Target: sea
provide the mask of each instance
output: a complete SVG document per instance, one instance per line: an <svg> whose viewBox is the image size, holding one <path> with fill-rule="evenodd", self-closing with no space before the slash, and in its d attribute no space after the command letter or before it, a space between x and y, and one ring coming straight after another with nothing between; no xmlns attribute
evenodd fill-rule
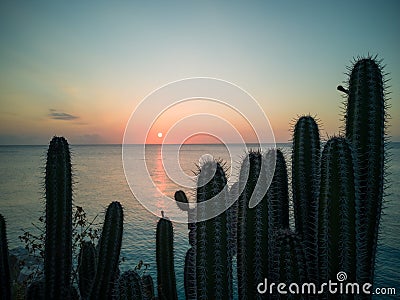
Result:
<svg viewBox="0 0 400 300"><path fill-rule="evenodd" d="M178 148L172 145L145 145L145 152L142 145L132 145L130 149L130 158L138 163L145 163L147 174L138 173L134 176L135 188L143 188L149 198L154 198L154 206L159 207L160 211L154 214L144 207L131 189L125 176L121 145L71 145L73 177L73 204L84 208L89 221L95 219L95 224L100 227L108 204L113 201L120 201L124 209L124 226L120 270L124 271L135 268L140 261L148 265L144 272L143 266L140 271L151 275L156 283L157 273L155 252L156 246L155 238L156 226L162 209L166 217L174 208L170 207L175 203L162 200L160 193L172 198L177 190L184 190L190 199L195 198L195 177L202 160L211 156L225 163L225 169L231 185L236 180L239 170L238 166L246 153L246 147L241 145L208 144L210 145L183 145ZM26 246L17 238L25 230L36 234L42 224L38 219L43 215L45 202L44 197L44 176L47 146L0 146L0 213L6 218L9 249ZM391 142L388 147L390 156L386 166L387 182L385 191L384 206L380 230L375 278L375 287L388 288L396 287L397 297L400 293L400 143ZM185 299L183 281L185 252L189 249L187 224L174 222L174 246L176 279L179 299ZM284 152L290 174L290 162L291 144L279 144L278 147ZM192 179L192 186L187 184L183 186L176 180L178 173ZM164 170L171 167L171 160L177 167L172 170ZM149 177L154 186L147 185ZM267 147L260 147L266 152Z"/></svg>

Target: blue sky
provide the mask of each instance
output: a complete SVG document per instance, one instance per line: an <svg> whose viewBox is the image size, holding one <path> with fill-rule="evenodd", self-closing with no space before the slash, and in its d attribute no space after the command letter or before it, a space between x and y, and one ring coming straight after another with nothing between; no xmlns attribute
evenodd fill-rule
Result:
<svg viewBox="0 0 400 300"><path fill-rule="evenodd" d="M400 141L400 39L398 33L400 29L400 1L389 1L280 1L239 2L233 1L179 1L142 3L133 1L118 1L110 2L88 1L54 2L1 1L0 8L0 144L45 144L54 134L67 136L73 143L121 143L124 129L131 113L139 102L149 93L163 84L191 76L203 76L220 78L237 84L255 97L269 118L278 141L285 142L290 139L289 124L298 114L310 113L319 117L323 126L322 135L339 133L341 94L336 91L336 86L346 79L345 70L356 55L377 54L382 58L391 79L391 134L394 140Z"/></svg>

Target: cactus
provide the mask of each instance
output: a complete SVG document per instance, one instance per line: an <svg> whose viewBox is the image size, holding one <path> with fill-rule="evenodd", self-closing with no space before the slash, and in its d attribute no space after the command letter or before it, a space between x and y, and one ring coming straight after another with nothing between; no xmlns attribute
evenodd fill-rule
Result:
<svg viewBox="0 0 400 300"><path fill-rule="evenodd" d="M231 225L230 241L232 254L231 252L232 257L236 255L237 253L237 236L238 220L239 190L239 182L235 182L231 187L229 191L229 195L231 206L228 210L229 217Z"/></svg>
<svg viewBox="0 0 400 300"><path fill-rule="evenodd" d="M89 296L95 276L96 272L96 251L95 247L92 242L87 241L82 243L79 255L78 262L78 267L79 287L81 298L85 299Z"/></svg>
<svg viewBox="0 0 400 300"><path fill-rule="evenodd" d="M6 225L4 217L0 213L0 294L2 295L2 299L12 299L11 290L11 281L10 277L9 258L8 244L6 232Z"/></svg>
<svg viewBox="0 0 400 300"><path fill-rule="evenodd" d="M46 227L45 250L44 266L45 282L45 292L46 298L53 299L66 299L70 298L71 284L72 258L72 195L71 162L68 142L62 137L53 137L50 143L47 154L45 181L46 211Z"/></svg>
<svg viewBox="0 0 400 300"><path fill-rule="evenodd" d="M348 281L351 282L356 282L356 239L355 200L356 202L353 163L351 147L344 138L335 137L329 140L325 145L322 153L321 174L321 180L319 206L319 278L321 282L328 282L328 280L336 280L336 275L340 272L346 272Z"/></svg>
<svg viewBox="0 0 400 300"><path fill-rule="evenodd" d="M196 277L197 299L232 299L232 262L231 251L229 248L229 234L231 230L226 211L228 198L228 188L225 173L220 163L215 161L205 161L202 166L197 177L197 207L196 209L198 220L204 220L196 222ZM205 220L206 213L216 210L220 212L221 208L225 209L222 213L215 217ZM213 198L213 204L205 207L203 202Z"/></svg>
<svg viewBox="0 0 400 300"><path fill-rule="evenodd" d="M116 277L116 273L118 269L118 265L123 231L123 210L121 204L115 200L108 207L106 213L101 235L98 244L98 258L96 274L89 299L106 299L110 298L112 294L113 282Z"/></svg>
<svg viewBox="0 0 400 300"><path fill-rule="evenodd" d="M318 125L312 116L301 116L298 120L294 128L293 135L292 162L292 189L296 231L301 236L308 264L310 281L316 283L318 279L318 203L320 172L320 141Z"/></svg>
<svg viewBox="0 0 400 300"><path fill-rule="evenodd" d="M186 211L188 214L188 220L189 240L189 244L192 246L196 245L195 244L196 236L195 232L196 228L195 223L196 215L196 211L195 209L191 209L189 205L189 202L186 195L183 191L179 190L180 191L176 191L174 197L178 206L182 211Z"/></svg>
<svg viewBox="0 0 400 300"><path fill-rule="evenodd" d="M239 299L256 299L260 297L256 288L258 283L262 281L268 274L268 240L269 236L268 211L267 199L263 199L256 207L249 208L249 202L253 193L259 192L254 189L260 176L264 175L261 170L263 157L260 151L250 151L243 160L240 172L239 181L239 188L242 192L238 201L238 216L237 239L237 263L238 291Z"/></svg>
<svg viewBox="0 0 400 300"><path fill-rule="evenodd" d="M375 260L383 196L385 151L385 123L386 118L385 107L385 84L382 73L382 68L376 58L368 57L360 59L354 63L348 80L348 98L345 119L346 137L354 150L355 179L358 189L359 199L356 203L357 225L357 250L358 248L357 259L358 270L357 281L361 283L367 282L372 283L374 278Z"/></svg>
<svg viewBox="0 0 400 300"><path fill-rule="evenodd" d="M275 159L275 168L273 178L270 186L267 192L268 203L270 206L269 213L271 214L273 230L289 228L289 202L288 181L287 168L286 164L282 150L278 149L271 149L266 153L265 158L266 164L265 168L268 170L273 170L273 164Z"/></svg>
<svg viewBox="0 0 400 300"><path fill-rule="evenodd" d="M114 298L117 300L142 300L144 299L143 295L143 291L142 282L140 277L134 270L130 270L125 272L120 276L116 282L114 293Z"/></svg>
<svg viewBox="0 0 400 300"><path fill-rule="evenodd" d="M142 281L143 295L143 299L146 300L151 300L155 299L154 290L154 285L152 277L149 275L143 275L141 281Z"/></svg>
<svg viewBox="0 0 400 300"><path fill-rule="evenodd" d="M276 243L274 247L273 255L274 259L273 258L274 264L272 265L271 276L272 282L277 282L284 283L288 286L292 283L296 283L301 286L301 283L308 282L305 253L303 248L301 238L295 233L288 229L283 229L276 232ZM283 299L303 299L301 294L293 295L288 295Z"/></svg>
<svg viewBox="0 0 400 300"><path fill-rule="evenodd" d="M184 278L185 296L187 300L196 300L197 298L196 281L196 253L193 247L192 247L188 249L188 250L185 257L184 276Z"/></svg>
<svg viewBox="0 0 400 300"><path fill-rule="evenodd" d="M174 262L173 235L173 229L172 222L165 218L161 218L158 222L157 226L156 237L156 253L157 269L158 291L158 295L159 299L177 299L176 281L175 277Z"/></svg>
<svg viewBox="0 0 400 300"><path fill-rule="evenodd" d="M269 274L272 263L272 256L274 245L274 232L280 229L289 227L289 206L287 172L286 165L282 152L278 149L270 149L264 157L259 151L251 151L243 161L239 180L240 188L242 192L239 198L239 214L237 235L238 241L237 245L238 273L238 290L240 299L257 299L262 297L257 291L257 284L263 281ZM265 182L267 175L273 175L271 183L266 194L257 196L262 197L262 201L254 208L247 207L253 193L260 193L256 188L256 184L259 179ZM246 182L243 181L248 173L248 177Z"/></svg>

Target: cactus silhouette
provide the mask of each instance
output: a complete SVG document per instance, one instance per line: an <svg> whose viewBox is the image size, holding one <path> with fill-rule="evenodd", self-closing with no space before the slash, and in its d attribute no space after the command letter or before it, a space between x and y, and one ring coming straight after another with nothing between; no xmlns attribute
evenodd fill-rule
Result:
<svg viewBox="0 0 400 300"><path fill-rule="evenodd" d="M320 282L328 282L328 280L336 280L336 275L340 272L346 272L347 276L349 282L356 282L356 237L355 202L356 200L352 151L350 145L344 138L334 137L325 144L322 154L321 165L321 180L319 206L319 276Z"/></svg>
<svg viewBox="0 0 400 300"><path fill-rule="evenodd" d="M269 275L273 261L272 256L274 248L274 236L276 231L289 226L289 206L287 173L286 164L282 153L280 149L271 149L263 156L260 151L250 151L243 161L240 173L239 180L240 189L242 192L239 198L238 223L237 236L237 250L238 290L240 299L258 299L264 297L257 292L257 285L265 279ZM258 179L265 183L268 175L273 177L271 183L265 195L257 195L260 192L256 186ZM262 197L262 201L258 203L255 207L249 209L249 203L251 196L255 193L257 197Z"/></svg>
<svg viewBox="0 0 400 300"><path fill-rule="evenodd" d="M70 298L71 287L72 255L72 194L71 163L69 145L65 138L61 137L53 137L48 148L47 157L45 179L46 215L46 226L45 249L44 267L45 281L45 292L46 298L53 299L66 299Z"/></svg>
<svg viewBox="0 0 400 300"><path fill-rule="evenodd" d="M0 213L0 293L3 299L7 300L12 298L11 291L11 281L10 277L9 258L8 244L6 232L6 225L4 217Z"/></svg>
<svg viewBox="0 0 400 300"><path fill-rule="evenodd" d="M86 241L82 243L78 259L78 268L79 288L82 299L86 299L89 295L91 290L96 273L97 264L96 259L96 250L94 244L91 242Z"/></svg>
<svg viewBox="0 0 400 300"><path fill-rule="evenodd" d="M195 247L196 257L196 277L197 299L232 299L232 261L229 237L231 230L227 217L228 190L227 181L223 168L219 162L213 161L206 161L202 165L197 178L197 205L196 209L198 220L204 220L196 222L196 243ZM205 221L205 216L213 211L220 210L224 208L223 213ZM213 204L207 206L202 203L213 198Z"/></svg>
<svg viewBox="0 0 400 300"><path fill-rule="evenodd" d="M114 202L110 203L106 211L104 224L103 225L102 232L98 244L98 258L96 274L93 284L89 299L109 299L112 295L113 283L117 273L123 230L123 210L121 204L115 200Z"/></svg>
<svg viewBox="0 0 400 300"><path fill-rule="evenodd" d="M301 116L298 120L294 127L293 134L292 163L292 190L296 232L301 236L303 245L306 255L309 271L309 278L312 282L316 283L318 279L318 201L320 173L320 141L318 125L312 116Z"/></svg>
<svg viewBox="0 0 400 300"><path fill-rule="evenodd" d="M260 296L256 290L257 285L268 273L268 239L270 236L269 231L268 208L267 199L265 198L254 207L249 209L249 202L253 193L257 193L256 186L257 182L262 175L262 163L263 157L260 151L250 151L243 160L239 177L239 190L242 191L239 197L238 204L237 248L237 265L238 287L238 294L240 299L256 299Z"/></svg>
<svg viewBox="0 0 400 300"><path fill-rule="evenodd" d="M273 282L278 282L287 284L296 283L300 285L302 283L308 282L305 253L304 252L301 239L298 234L294 233L289 229L283 229L276 232L276 234L273 255L274 258L270 277ZM284 299L303 299L304 295L298 294L289 294L285 295ZM279 294L273 293L274 297L279 297Z"/></svg>
<svg viewBox="0 0 400 300"><path fill-rule="evenodd" d="M281 149L272 149L267 152L265 156L266 166L267 172L270 172L270 170L274 170L273 178L269 188L267 192L266 197L268 198L269 212L271 214L273 230L289 228L289 203L288 180L287 168L284 156ZM275 169L273 164L275 163Z"/></svg>
<svg viewBox="0 0 400 300"><path fill-rule="evenodd" d="M187 252L185 258L184 275L184 279L185 295L187 300L196 300L197 298L196 281L196 253L193 247L192 247L187 250Z"/></svg>
<svg viewBox="0 0 400 300"><path fill-rule="evenodd" d="M142 281L143 295L143 299L146 300L151 300L155 299L154 290L154 283L152 278L150 275L146 274L147 275L143 275L141 281Z"/></svg>
<svg viewBox="0 0 400 300"><path fill-rule="evenodd" d="M121 274L116 282L114 292L114 298L117 300L142 300L144 299L143 295L143 291L142 282L140 277L134 270L130 270Z"/></svg>
<svg viewBox="0 0 400 300"><path fill-rule="evenodd" d="M157 271L158 291L158 295L159 299L172 299L170 300L177 299L177 295L175 274L174 265L173 233L173 229L172 222L165 218L161 218L158 222L157 226L156 235L156 251Z"/></svg>
<svg viewBox="0 0 400 300"><path fill-rule="evenodd" d="M386 117L385 108L385 86L382 73L382 68L376 58L368 57L360 59L353 64L348 82L348 91L345 120L346 136L354 151L355 179L357 183L357 192L360 196L356 203L357 225L357 257L358 273L357 278L358 282L366 282L373 283L375 264L375 260L381 212L383 195L385 151L385 121Z"/></svg>

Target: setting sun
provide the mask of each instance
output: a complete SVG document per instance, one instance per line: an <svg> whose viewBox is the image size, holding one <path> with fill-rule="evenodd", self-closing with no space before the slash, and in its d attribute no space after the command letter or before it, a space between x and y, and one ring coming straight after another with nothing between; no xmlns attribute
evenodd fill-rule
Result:
<svg viewBox="0 0 400 300"><path fill-rule="evenodd" d="M160 132L156 135L160 138L162 138L163 134Z"/></svg>

